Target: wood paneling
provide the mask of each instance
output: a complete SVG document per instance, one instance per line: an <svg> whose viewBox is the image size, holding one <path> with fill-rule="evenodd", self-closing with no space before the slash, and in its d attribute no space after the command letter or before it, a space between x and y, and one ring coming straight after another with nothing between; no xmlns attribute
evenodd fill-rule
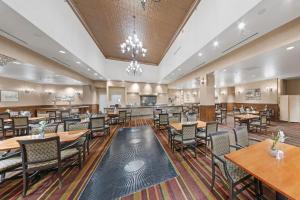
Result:
<svg viewBox="0 0 300 200"><path fill-rule="evenodd" d="M206 122L213 121L217 120L215 118L215 105L200 105L199 108L200 120Z"/></svg>
<svg viewBox="0 0 300 200"><path fill-rule="evenodd" d="M147 2L145 10L141 6L140 1L136 0L67 0L100 49L106 58L110 58L120 60L130 60L132 55L122 54L120 50L120 44L124 42L129 35L133 35L134 26L133 15L136 15L136 32L139 38L143 41L144 47L148 49L147 57L138 59L142 62L158 65L172 42L192 12L195 7L201 0L175 0L169 1L161 0L160 3L149 0Z"/></svg>

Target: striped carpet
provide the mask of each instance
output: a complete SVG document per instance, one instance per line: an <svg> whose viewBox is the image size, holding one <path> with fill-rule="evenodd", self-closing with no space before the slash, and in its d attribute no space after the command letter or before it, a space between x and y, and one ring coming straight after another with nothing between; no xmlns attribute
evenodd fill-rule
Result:
<svg viewBox="0 0 300 200"><path fill-rule="evenodd" d="M168 146L167 141L167 135L165 130L155 131L158 138L177 171L178 177L148 188L125 197L121 198L125 200L154 199L176 199L180 200L185 199L228 199L227 187L219 180L216 181L216 186L214 191L210 191L211 174L210 159L206 157L201 153L198 153L197 159L193 157L193 152L189 150L185 151L182 156L179 152L173 153ZM111 130L112 133L110 137L103 138L97 137L91 143L91 152L81 170L76 167L66 169L63 173L63 187L59 189L55 172L51 172L46 174L42 174L40 180L31 187L25 199L77 199L95 169L100 161L119 127L115 126ZM0 185L0 199L22 199L22 179L8 180ZM297 140L294 144L300 144L300 136L292 131L299 130L299 124L281 123L283 124L273 124L270 128L275 130L279 127L283 127L292 141ZM138 119L132 120L131 124L126 126L139 126L148 125L153 127L151 119ZM238 199L253 199L253 191L246 191L238 196ZM260 138L270 137L269 132L262 134L254 134ZM232 123L228 122L228 124L220 127L228 130L232 128Z"/></svg>

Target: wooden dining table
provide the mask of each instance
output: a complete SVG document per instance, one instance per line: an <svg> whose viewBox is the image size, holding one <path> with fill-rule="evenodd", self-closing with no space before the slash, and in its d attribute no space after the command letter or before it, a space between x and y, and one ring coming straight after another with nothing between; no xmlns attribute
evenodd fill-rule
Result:
<svg viewBox="0 0 300 200"><path fill-rule="evenodd" d="M180 132L181 130L182 132L182 125L186 124L197 123L197 128L205 128L206 126L206 122L205 122L198 120L199 121L191 122L182 122L184 123L178 122L174 122L170 123L170 126L174 128L175 130Z"/></svg>
<svg viewBox="0 0 300 200"><path fill-rule="evenodd" d="M250 121L255 119L259 119L260 116L259 115L249 114L238 114L240 115L235 115L234 118L236 118L240 120L241 121L245 122L247 125L248 132L250 129Z"/></svg>
<svg viewBox="0 0 300 200"><path fill-rule="evenodd" d="M278 160L270 154L270 150L272 143L272 139L268 139L264 141L250 146L237 151L232 152L224 156L229 160L250 174L258 180L265 184L277 192L276 196L278 200L284 198L282 195L289 199L300 199L300 148L289 144L279 143L277 147L284 152L284 157L282 160Z"/></svg>
<svg viewBox="0 0 300 200"><path fill-rule="evenodd" d="M59 136L61 144L62 143L73 142L85 134L90 130L88 129L84 130L78 130L62 132L54 133L49 133L45 134L45 138ZM7 151L20 148L18 141L19 140L28 140L33 139L33 137L32 135L28 135L26 136L20 136L7 139L0 141L0 151Z"/></svg>
<svg viewBox="0 0 300 200"><path fill-rule="evenodd" d="M32 122L45 120L47 119L44 117L32 117L28 118L29 122ZM5 119L3 120L5 124L6 123L11 123L12 121L12 120L10 117L9 119Z"/></svg>

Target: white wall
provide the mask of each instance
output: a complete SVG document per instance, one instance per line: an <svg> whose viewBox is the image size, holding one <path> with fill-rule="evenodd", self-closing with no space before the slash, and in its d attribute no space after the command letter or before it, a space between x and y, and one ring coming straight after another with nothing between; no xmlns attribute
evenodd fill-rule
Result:
<svg viewBox="0 0 300 200"><path fill-rule="evenodd" d="M4 2L30 22L37 27L70 52L75 55L85 63L95 70L102 74L103 74L105 62L105 58L90 36L81 23L71 8L66 1L62 0L25 0L27 1L19 0L2 0Z"/></svg>
<svg viewBox="0 0 300 200"><path fill-rule="evenodd" d="M259 3L262 0L225 0L227 1L219 0L201 0L198 6L188 21L183 28L184 32L180 33L164 57L160 65L161 69L160 74L160 78L162 79L172 71L183 63L202 48L210 41L212 40L229 26L235 22L247 12ZM179 47L181 47L178 53L175 56L174 53Z"/></svg>

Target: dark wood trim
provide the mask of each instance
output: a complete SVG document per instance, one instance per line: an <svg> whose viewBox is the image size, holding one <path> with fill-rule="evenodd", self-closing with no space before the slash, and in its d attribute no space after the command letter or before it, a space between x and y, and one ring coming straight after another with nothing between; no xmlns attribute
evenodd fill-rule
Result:
<svg viewBox="0 0 300 200"><path fill-rule="evenodd" d="M200 120L206 122L214 121L216 120L215 115L215 105L200 105L199 108L200 108L199 110Z"/></svg>

